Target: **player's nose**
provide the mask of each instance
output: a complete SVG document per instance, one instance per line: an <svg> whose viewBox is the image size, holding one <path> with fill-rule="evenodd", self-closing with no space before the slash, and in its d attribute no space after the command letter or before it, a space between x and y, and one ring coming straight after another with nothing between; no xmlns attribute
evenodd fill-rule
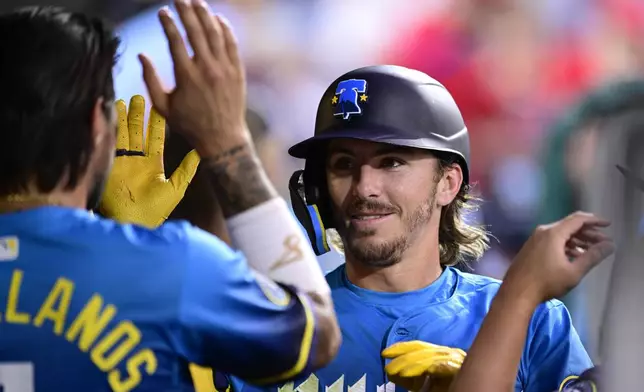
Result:
<svg viewBox="0 0 644 392"><path fill-rule="evenodd" d="M378 170L372 166L367 164L362 165L355 171L354 176L352 190L353 195L364 199L377 197L381 195L382 184L382 180Z"/></svg>

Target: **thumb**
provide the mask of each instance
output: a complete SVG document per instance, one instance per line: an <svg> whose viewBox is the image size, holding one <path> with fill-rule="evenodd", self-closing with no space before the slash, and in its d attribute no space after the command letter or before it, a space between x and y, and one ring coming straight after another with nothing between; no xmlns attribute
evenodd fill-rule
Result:
<svg viewBox="0 0 644 392"><path fill-rule="evenodd" d="M594 244L590 247L582 254L571 262L577 273L580 280L593 268L608 257L614 252L614 243L610 240L605 240Z"/></svg>
<svg viewBox="0 0 644 392"><path fill-rule="evenodd" d="M176 190L183 194L196 173L198 166L200 162L200 158L196 151L197 150L191 150L184 158L179 166L172 175L169 180L175 190Z"/></svg>
<svg viewBox="0 0 644 392"><path fill-rule="evenodd" d="M143 69L143 77L153 105L161 116L167 118L168 114L169 99L168 95L164 89L156 70L149 58L140 53L138 57Z"/></svg>

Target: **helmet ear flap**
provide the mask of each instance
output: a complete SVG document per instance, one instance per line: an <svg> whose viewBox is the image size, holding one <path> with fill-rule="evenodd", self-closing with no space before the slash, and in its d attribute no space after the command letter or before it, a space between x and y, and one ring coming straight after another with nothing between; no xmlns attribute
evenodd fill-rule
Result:
<svg viewBox="0 0 644 392"><path fill-rule="evenodd" d="M306 173L302 169L294 172L289 181L289 189L291 201L295 215L306 231L314 251L318 256L328 252L330 249L327 240L325 226L318 206L310 200L319 200L319 191L310 186L306 187L304 179Z"/></svg>
<svg viewBox="0 0 644 392"><path fill-rule="evenodd" d="M325 166L322 159L318 156L307 159L303 175L303 181L305 188L305 194L308 204L317 206L321 218L324 225L327 229L335 227L329 196L328 186L327 186Z"/></svg>

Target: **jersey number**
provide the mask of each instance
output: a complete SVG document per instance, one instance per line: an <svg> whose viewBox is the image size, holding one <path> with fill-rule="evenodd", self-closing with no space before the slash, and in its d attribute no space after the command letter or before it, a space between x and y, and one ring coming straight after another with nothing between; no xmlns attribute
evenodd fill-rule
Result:
<svg viewBox="0 0 644 392"><path fill-rule="evenodd" d="M0 392L35 392L34 381L34 368L33 363L27 362L18 362L14 363L4 363L0 364Z"/></svg>

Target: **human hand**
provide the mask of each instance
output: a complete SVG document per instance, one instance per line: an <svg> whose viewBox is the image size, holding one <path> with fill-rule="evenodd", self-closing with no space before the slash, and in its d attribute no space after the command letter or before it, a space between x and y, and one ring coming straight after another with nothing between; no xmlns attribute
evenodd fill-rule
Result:
<svg viewBox="0 0 644 392"><path fill-rule="evenodd" d="M420 341L399 342L383 350L382 357L392 360L385 367L385 371L389 379L395 384L413 392L423 391L428 392L447 392L452 381L464 361L466 354L463 350Z"/></svg>
<svg viewBox="0 0 644 392"><path fill-rule="evenodd" d="M227 21L223 17L213 15L204 0L177 0L175 3L178 14L185 28L189 42L194 52L194 57L190 57L169 8L165 7L158 14L166 36L173 61L176 86L170 93L165 91L151 62L145 55L140 55L145 82L154 106L167 120L172 130L182 134L196 149L203 158L211 158L227 152L238 147L252 143L245 119L246 105L246 85L244 69L238 51L236 39Z"/></svg>
<svg viewBox="0 0 644 392"><path fill-rule="evenodd" d="M188 186L195 174L200 161L199 155L194 150L188 153L170 178L166 179L163 163L163 155L165 135L165 120L153 108L150 113L146 141L144 141L143 124L145 108L145 99L137 94L130 100L129 113L124 100L116 101L118 119L117 142L117 153L99 208L100 213L122 223L133 223L153 228L163 223L183 197Z"/></svg>
<svg viewBox="0 0 644 392"><path fill-rule="evenodd" d="M536 304L555 298L563 296L576 286L589 271L613 252L614 248L613 241L599 229L609 226L609 222L601 219L589 213L577 212L553 224L538 227L514 259L506 275L503 285L514 293L530 300Z"/></svg>

